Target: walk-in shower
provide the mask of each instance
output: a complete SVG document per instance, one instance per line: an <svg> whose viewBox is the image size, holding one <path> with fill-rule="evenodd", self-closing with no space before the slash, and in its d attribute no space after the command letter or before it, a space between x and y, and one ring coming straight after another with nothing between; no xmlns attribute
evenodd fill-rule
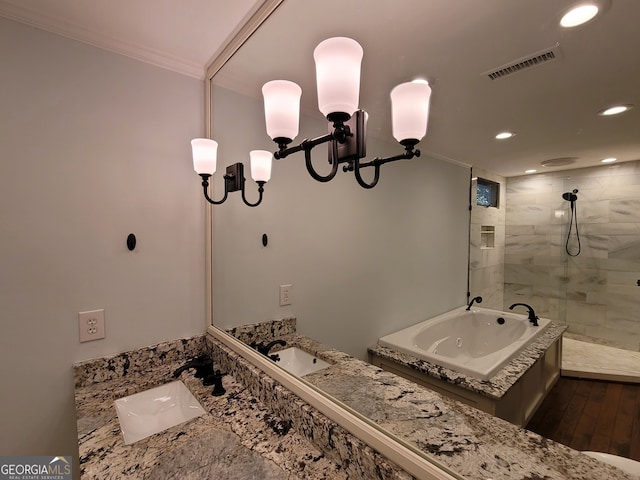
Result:
<svg viewBox="0 0 640 480"><path fill-rule="evenodd" d="M566 192L561 195L563 199L570 202L570 220L569 227L565 244L565 250L568 255L573 257L578 256L581 252L581 245L578 227L577 210L576 205L578 189L573 189L572 192ZM575 227L575 236L576 240L574 248L570 248L571 232Z"/></svg>
<svg viewBox="0 0 640 480"><path fill-rule="evenodd" d="M481 295L488 308L503 309L516 302L532 304L539 316L567 325L567 334L588 341L637 353L640 349L640 321L638 315L640 302L640 160L612 166L601 166L500 179L504 194L498 207L473 208L471 230L469 291L474 295ZM487 231L496 236L491 243L483 241Z"/></svg>

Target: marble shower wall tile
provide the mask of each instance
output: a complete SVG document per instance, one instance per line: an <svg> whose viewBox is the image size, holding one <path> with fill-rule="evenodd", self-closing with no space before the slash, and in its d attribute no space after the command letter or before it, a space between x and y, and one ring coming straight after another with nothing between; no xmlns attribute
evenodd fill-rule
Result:
<svg viewBox="0 0 640 480"><path fill-rule="evenodd" d="M518 205L510 206L507 202L506 215L506 222L510 225L541 225L551 223L554 216L550 205Z"/></svg>
<svg viewBox="0 0 640 480"><path fill-rule="evenodd" d="M640 259L640 235L611 235L608 239L608 258L636 260Z"/></svg>
<svg viewBox="0 0 640 480"><path fill-rule="evenodd" d="M548 313L554 321L567 322L571 331L593 337L599 337L616 342L625 348L638 343L637 336L640 332L640 319L637 315L639 288L636 283L640 278L640 161L597 167L593 167L511 178L507 182L507 193L505 253L505 304L516 299L530 303L538 310ZM570 218L570 203L562 199L562 193L578 188L578 199L575 204L579 227L581 252L579 256L568 258L565 248ZM569 245L572 252L577 251L577 240L573 229Z"/></svg>

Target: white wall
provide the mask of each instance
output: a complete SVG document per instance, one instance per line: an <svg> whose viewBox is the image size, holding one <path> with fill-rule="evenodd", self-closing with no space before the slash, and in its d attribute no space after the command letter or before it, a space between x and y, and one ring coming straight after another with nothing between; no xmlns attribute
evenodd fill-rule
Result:
<svg viewBox="0 0 640 480"><path fill-rule="evenodd" d="M204 332L204 211L198 179L191 167L189 138L203 134L204 117L202 82L0 18L0 111L0 217L2 233L0 244L0 303L1 313L0 354L2 427L0 455L77 455L72 369L72 362ZM107 339L79 344L77 312L105 308ZM125 241L129 232L138 236L138 249L129 253Z"/></svg>
<svg viewBox="0 0 640 480"><path fill-rule="evenodd" d="M304 155L300 153L274 163L272 180L266 185L264 203L255 209L242 204L240 193L233 193L224 205L214 207L213 239L214 243L214 322L223 328L295 315L302 333L356 356L366 359L366 347L376 342L378 337L465 303L467 288L469 168L425 156L383 166L379 184L372 190L361 189L352 174L340 172L334 180L325 184L314 181L304 168ZM265 133L261 99L252 99L215 86L213 97L213 135L219 142L219 172L224 171L224 165L240 161L248 163L248 151L255 148L275 150L275 146ZM327 131L326 122L319 118L314 122L305 117L298 141L320 135ZM368 157L401 153L400 145L369 140ZM279 307L279 286L283 284L293 284L293 306ZM317 169L327 173L326 146L319 146L313 153ZM255 184L249 180L247 197L255 199ZM260 242L263 232L269 235L269 244L265 249ZM215 198L220 197L221 179L217 178ZM428 133L423 144L428 149Z"/></svg>

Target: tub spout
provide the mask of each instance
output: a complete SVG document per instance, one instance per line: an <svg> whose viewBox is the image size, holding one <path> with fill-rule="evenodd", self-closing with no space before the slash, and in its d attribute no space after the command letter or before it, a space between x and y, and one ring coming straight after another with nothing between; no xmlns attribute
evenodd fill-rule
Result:
<svg viewBox="0 0 640 480"><path fill-rule="evenodd" d="M517 306L523 306L527 308L528 310L528 319L530 323L534 326L538 326L538 321L539 317L536 315L534 310L530 305L523 303L513 303L508 309L512 310Z"/></svg>
<svg viewBox="0 0 640 480"><path fill-rule="evenodd" d="M471 300L466 309L466 311L470 311L471 308L474 303L481 303L483 299L482 298L481 296L476 296Z"/></svg>

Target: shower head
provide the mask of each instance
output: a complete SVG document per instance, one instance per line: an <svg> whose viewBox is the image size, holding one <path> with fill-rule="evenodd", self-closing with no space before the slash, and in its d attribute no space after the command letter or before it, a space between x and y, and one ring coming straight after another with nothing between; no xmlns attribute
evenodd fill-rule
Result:
<svg viewBox="0 0 640 480"><path fill-rule="evenodd" d="M578 189L575 189L571 192L566 192L562 194L562 198L567 201L573 202L577 200L577 197Z"/></svg>

